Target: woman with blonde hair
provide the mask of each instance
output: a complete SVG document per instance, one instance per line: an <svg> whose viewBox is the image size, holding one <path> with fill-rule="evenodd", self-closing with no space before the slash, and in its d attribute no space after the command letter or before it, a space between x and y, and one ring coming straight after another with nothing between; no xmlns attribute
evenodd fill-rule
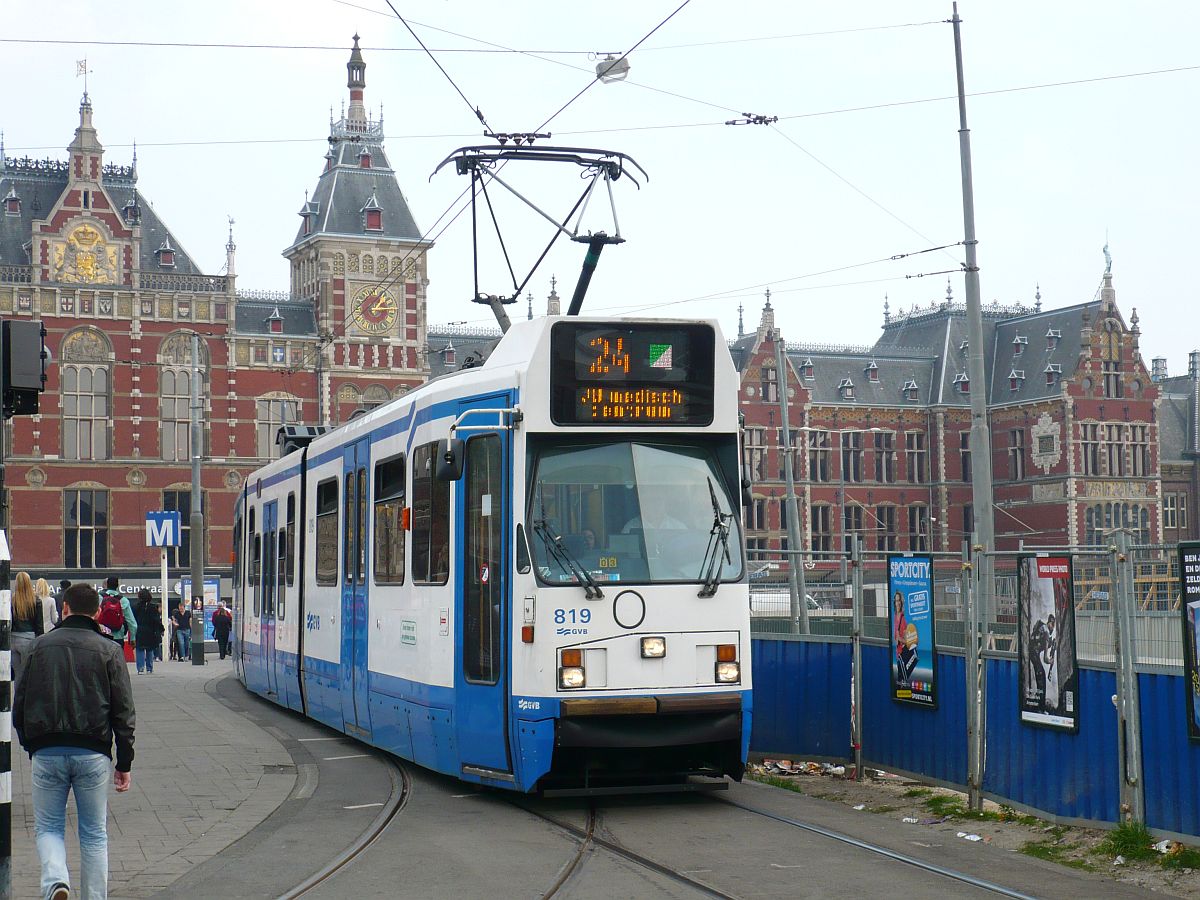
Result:
<svg viewBox="0 0 1200 900"><path fill-rule="evenodd" d="M31 578L27 572L21 571L16 576L15 588L12 593L11 657L14 693L22 674L25 659L35 638L44 632L42 604L36 598Z"/></svg>
<svg viewBox="0 0 1200 900"><path fill-rule="evenodd" d="M35 585L35 594L42 607L44 626L56 626L60 620L55 599L45 578L39 578Z"/></svg>

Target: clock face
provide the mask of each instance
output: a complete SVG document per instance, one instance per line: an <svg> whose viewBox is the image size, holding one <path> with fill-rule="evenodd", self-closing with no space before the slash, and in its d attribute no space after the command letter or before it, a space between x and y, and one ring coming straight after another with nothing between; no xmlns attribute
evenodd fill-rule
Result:
<svg viewBox="0 0 1200 900"><path fill-rule="evenodd" d="M397 304L392 294L385 289L367 287L358 291L354 300L354 320L357 327L364 332L376 334L387 332L395 324L397 313Z"/></svg>

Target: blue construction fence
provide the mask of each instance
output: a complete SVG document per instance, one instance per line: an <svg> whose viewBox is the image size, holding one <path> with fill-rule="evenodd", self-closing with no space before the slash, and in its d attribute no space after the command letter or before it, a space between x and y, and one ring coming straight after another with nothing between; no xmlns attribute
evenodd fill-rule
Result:
<svg viewBox="0 0 1200 900"><path fill-rule="evenodd" d="M1091 825L1114 825L1120 820L1120 758L1114 697L1117 692L1116 670L1103 664L1080 663L1078 733L1069 733L1022 724L1018 713L1018 664L1012 653L989 652L983 660L986 672L984 795L994 801L1060 821ZM772 635L755 637L752 648L754 711L751 753L797 759L851 759L852 647L848 637ZM964 653L944 648L937 653L937 709L928 709L890 699L890 646L866 641L862 644L863 764L967 791L966 671ZM1145 823L1152 831L1193 841L1200 836L1200 743L1189 741L1186 730L1184 680L1181 670L1139 665L1138 685L1141 715Z"/></svg>

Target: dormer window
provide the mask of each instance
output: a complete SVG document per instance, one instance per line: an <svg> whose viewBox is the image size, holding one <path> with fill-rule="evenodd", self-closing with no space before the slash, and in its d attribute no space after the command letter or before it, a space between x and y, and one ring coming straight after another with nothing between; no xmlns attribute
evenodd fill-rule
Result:
<svg viewBox="0 0 1200 900"><path fill-rule="evenodd" d="M359 167L365 169L371 168L372 162L370 151L364 147L359 154Z"/></svg>
<svg viewBox="0 0 1200 900"><path fill-rule="evenodd" d="M960 353L966 353L969 348L969 341L965 339L960 342L959 349Z"/></svg>
<svg viewBox="0 0 1200 900"><path fill-rule="evenodd" d="M866 368L865 372L870 383L879 383L879 369L875 361L873 359Z"/></svg>
<svg viewBox="0 0 1200 900"><path fill-rule="evenodd" d="M1055 350L1062 336L1061 330L1051 328L1046 332L1047 350Z"/></svg>
<svg viewBox="0 0 1200 900"><path fill-rule="evenodd" d="M1013 352L1014 356L1021 356L1028 343L1028 336L1016 335L1013 340Z"/></svg>
<svg viewBox="0 0 1200 900"><path fill-rule="evenodd" d="M1025 379L1025 374L1024 370L1016 370L1015 368L1010 370L1009 376L1010 387L1010 391L1015 392L1019 390Z"/></svg>
<svg viewBox="0 0 1200 900"><path fill-rule="evenodd" d="M131 196L122 209L122 213L125 223L131 226L139 224L140 220L140 209L135 196Z"/></svg>
<svg viewBox="0 0 1200 900"><path fill-rule="evenodd" d="M1061 365L1049 363L1044 370L1047 385L1054 385L1061 379Z"/></svg>
<svg viewBox="0 0 1200 900"><path fill-rule="evenodd" d="M383 231L382 218L382 208L379 204L374 190L361 211L363 216L363 224L364 230L371 231Z"/></svg>
<svg viewBox="0 0 1200 900"><path fill-rule="evenodd" d="M800 367L801 377L807 380L811 380L815 378L814 364L811 358L805 358Z"/></svg>
<svg viewBox="0 0 1200 900"><path fill-rule="evenodd" d="M312 234L315 229L315 222L319 214L319 202L310 200L306 198L305 202L298 214L300 215L303 221L302 230L302 235L307 235Z"/></svg>
<svg viewBox="0 0 1200 900"><path fill-rule="evenodd" d="M21 202L20 198L15 191L14 185L4 199L5 211L5 216L19 216L21 211Z"/></svg>
<svg viewBox="0 0 1200 900"><path fill-rule="evenodd" d="M175 265L175 249L170 245L169 238L165 238L155 254L158 260L159 266L163 268L173 268Z"/></svg>
<svg viewBox="0 0 1200 900"><path fill-rule="evenodd" d="M955 375L953 382L955 389L958 392L962 394L969 394L970 388L969 376L965 373L959 373Z"/></svg>
<svg viewBox="0 0 1200 900"><path fill-rule="evenodd" d="M914 379L908 379L903 386L904 399L909 402L916 402L918 399L919 386Z"/></svg>
<svg viewBox="0 0 1200 900"><path fill-rule="evenodd" d="M272 310L272 314L268 317L267 322L270 333L279 334L283 333L283 319L277 307Z"/></svg>
<svg viewBox="0 0 1200 900"><path fill-rule="evenodd" d="M848 377L841 379L838 389L841 399L846 400L855 400L855 391L853 381Z"/></svg>
<svg viewBox="0 0 1200 900"><path fill-rule="evenodd" d="M325 171L328 172L334 167L335 161L335 157L331 149L325 156Z"/></svg>
<svg viewBox="0 0 1200 900"><path fill-rule="evenodd" d="M443 361L446 366L453 366L456 362L456 351L451 341L446 346L442 351Z"/></svg>

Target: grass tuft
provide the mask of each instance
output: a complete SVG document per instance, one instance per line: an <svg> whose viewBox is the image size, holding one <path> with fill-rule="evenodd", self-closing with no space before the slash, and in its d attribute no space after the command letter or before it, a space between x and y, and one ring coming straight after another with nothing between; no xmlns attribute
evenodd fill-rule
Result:
<svg viewBox="0 0 1200 900"><path fill-rule="evenodd" d="M1200 850L1184 847L1160 856L1160 864L1163 868L1172 870L1193 869L1200 869Z"/></svg>
<svg viewBox="0 0 1200 900"><path fill-rule="evenodd" d="M917 787L906 790L901 794L905 798L917 798L929 796L932 792L930 789L921 787Z"/></svg>
<svg viewBox="0 0 1200 900"><path fill-rule="evenodd" d="M1019 848L1019 852L1037 858L1073 868L1089 871L1095 871L1097 867L1083 859L1070 858L1069 854L1073 851L1078 849L1078 845L1071 843L1060 843L1056 841L1032 841L1024 844Z"/></svg>
<svg viewBox="0 0 1200 900"><path fill-rule="evenodd" d="M1113 857L1124 856L1127 861L1152 859L1157 853L1152 847L1153 839L1143 822L1123 822L1106 836L1098 846L1100 852Z"/></svg>

